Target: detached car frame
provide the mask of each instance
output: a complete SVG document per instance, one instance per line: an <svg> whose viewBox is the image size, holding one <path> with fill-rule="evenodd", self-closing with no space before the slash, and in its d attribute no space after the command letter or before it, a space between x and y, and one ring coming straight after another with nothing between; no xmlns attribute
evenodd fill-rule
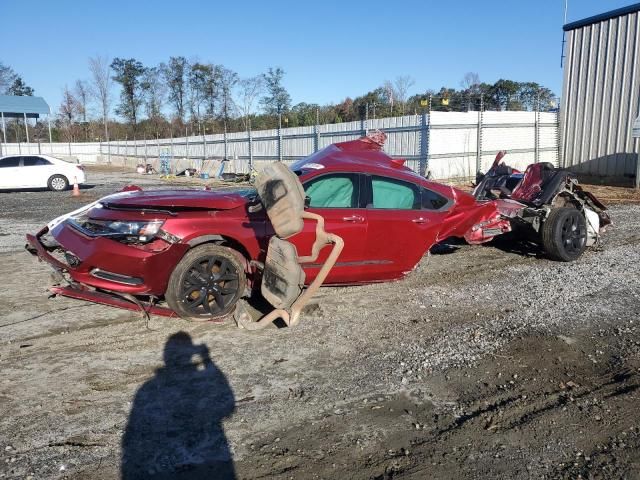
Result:
<svg viewBox="0 0 640 480"><path fill-rule="evenodd" d="M258 177L254 188L240 187L211 190L142 190L134 185L54 220L34 235L27 235L27 250L54 267L55 284L52 293L147 313L219 322L233 315L238 325L248 329L262 328L278 318L292 326L298 321L302 308L321 284L348 285L397 280L410 273L431 246L449 237L461 237L471 244L483 243L525 225L555 259L575 260L593 240L597 240L608 219L603 207L593 196L579 189L574 179L553 183L555 190L540 203L540 192L549 192L549 183L537 167L522 174L500 166L500 157L488 173L480 178L474 195L424 178L381 151L386 137L381 131L356 140L335 144L287 166L279 161L268 165ZM266 300L275 309L264 317L251 306L256 298ZM557 254L571 248L570 258ZM520 195L514 181L527 195Z"/></svg>

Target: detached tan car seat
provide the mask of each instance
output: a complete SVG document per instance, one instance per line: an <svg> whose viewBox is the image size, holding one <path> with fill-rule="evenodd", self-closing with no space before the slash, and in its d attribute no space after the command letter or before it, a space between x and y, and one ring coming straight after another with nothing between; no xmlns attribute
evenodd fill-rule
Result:
<svg viewBox="0 0 640 480"><path fill-rule="evenodd" d="M239 302L234 315L238 326L251 330L264 328L279 317L289 326L295 325L299 320L301 311L324 281L336 262L344 246L343 238L324 231L324 217L305 211L305 192L297 176L284 163L276 162L266 166L256 180L256 187L262 203L274 228L275 236L270 239L263 271L261 290L262 295L275 309L259 320L253 321L243 302ZM305 219L316 221L316 236L310 256L299 256L295 246L286 240L302 231ZM315 262L322 248L331 244L333 248L314 281L304 291L305 275L301 264Z"/></svg>

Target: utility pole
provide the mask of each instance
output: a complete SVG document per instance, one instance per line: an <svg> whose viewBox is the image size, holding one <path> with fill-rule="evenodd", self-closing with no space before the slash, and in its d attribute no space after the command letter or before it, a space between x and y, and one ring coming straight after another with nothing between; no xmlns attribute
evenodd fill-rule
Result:
<svg viewBox="0 0 640 480"><path fill-rule="evenodd" d="M563 28L563 30L561 48L561 57L560 68L563 68L563 62L565 57L564 52L566 41L566 33ZM569 0L565 0L564 11L563 26L566 25L567 21L568 1Z"/></svg>

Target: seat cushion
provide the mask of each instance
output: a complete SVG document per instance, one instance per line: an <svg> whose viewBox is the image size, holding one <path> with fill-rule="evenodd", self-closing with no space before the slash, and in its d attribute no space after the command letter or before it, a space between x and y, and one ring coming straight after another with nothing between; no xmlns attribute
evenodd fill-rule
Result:
<svg viewBox="0 0 640 480"><path fill-rule="evenodd" d="M270 240L266 258L261 287L261 292L264 298L276 308L289 308L299 296L304 285L305 278L305 274L298 261L297 251L294 245L287 241L274 236Z"/></svg>

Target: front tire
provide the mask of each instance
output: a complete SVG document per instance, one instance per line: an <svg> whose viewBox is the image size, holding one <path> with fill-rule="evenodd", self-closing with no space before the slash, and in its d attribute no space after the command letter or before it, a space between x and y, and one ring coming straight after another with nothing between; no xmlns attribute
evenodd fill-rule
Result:
<svg viewBox="0 0 640 480"><path fill-rule="evenodd" d="M189 250L175 268L170 277L165 298L170 308L182 318L203 321L218 321L232 313L237 302L244 293L246 285L246 278L244 270L233 251L227 247L211 244L204 244Z"/></svg>
<svg viewBox="0 0 640 480"><path fill-rule="evenodd" d="M63 191L67 189L69 185L69 181L65 176L57 174L50 177L47 183L49 190L54 191Z"/></svg>
<svg viewBox="0 0 640 480"><path fill-rule="evenodd" d="M582 212L574 208L560 208L552 209L549 215L543 224L541 234L543 247L550 258L554 260L567 262L575 260L580 257L586 248L587 234L586 220Z"/></svg>

